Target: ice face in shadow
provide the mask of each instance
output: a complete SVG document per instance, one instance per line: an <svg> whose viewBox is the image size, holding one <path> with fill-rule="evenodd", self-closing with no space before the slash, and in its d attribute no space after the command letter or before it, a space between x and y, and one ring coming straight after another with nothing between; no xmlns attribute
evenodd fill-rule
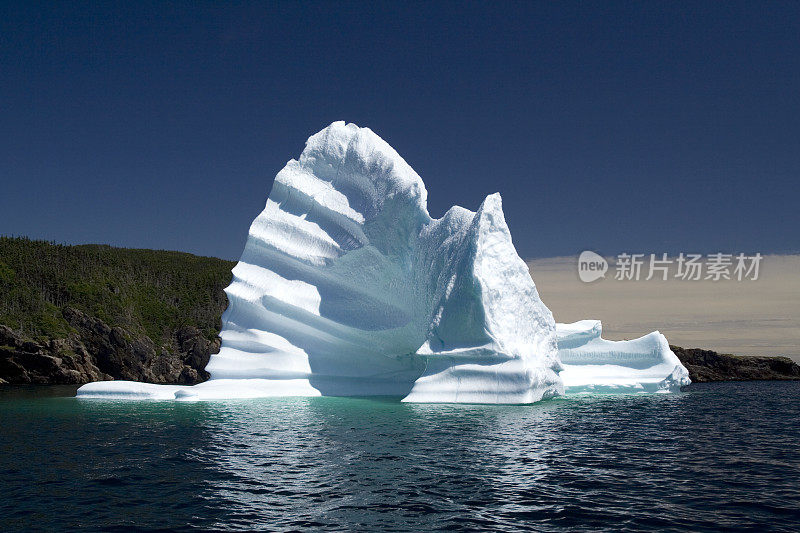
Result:
<svg viewBox="0 0 800 533"><path fill-rule="evenodd" d="M299 159L290 161L276 177L264 210L252 223L243 255L233 271L233 281L226 291L230 303L223 317L222 348L207 364L212 380L192 387L147 385L128 382L102 382L81 386L78 396L196 399L236 397L330 395L342 396L390 395L417 402L528 403L563 393L555 323L549 309L542 303L528 269L513 246L498 194L488 196L476 212L455 206L440 219L432 219L427 210L427 193L421 178L388 144L369 129L338 121L310 138Z"/></svg>

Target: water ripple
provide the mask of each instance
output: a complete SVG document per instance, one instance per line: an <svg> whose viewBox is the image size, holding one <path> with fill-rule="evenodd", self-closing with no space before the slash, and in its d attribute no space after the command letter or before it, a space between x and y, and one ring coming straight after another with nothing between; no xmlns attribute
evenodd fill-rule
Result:
<svg viewBox="0 0 800 533"><path fill-rule="evenodd" d="M800 383L754 383L694 385L679 395L587 397L549 401L532 406L406 405L393 400L310 398L205 403L82 401L40 393L42 389L6 388L0 395L0 489L0 530L242 530L298 530L561 531L718 530L732 528L796 531L800 522L800 434Z"/></svg>

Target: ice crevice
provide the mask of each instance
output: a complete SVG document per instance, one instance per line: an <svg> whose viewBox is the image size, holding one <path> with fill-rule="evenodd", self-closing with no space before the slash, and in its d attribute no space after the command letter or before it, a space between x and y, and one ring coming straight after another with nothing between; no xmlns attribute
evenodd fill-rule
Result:
<svg viewBox="0 0 800 533"><path fill-rule="evenodd" d="M530 403L564 394L622 392L669 392L689 383L688 374L658 331L632 341L602 340L599 320L556 325L552 314L540 298L526 263L516 253L497 192L487 196L476 212L455 205L440 219L430 218L423 180L387 143L369 129L337 121L308 139L302 154L279 171L265 207L251 225L244 251L226 291L230 304L223 315L220 352L213 355L207 367L212 379L194 386L158 385L119 381L89 383L78 390L78 397L98 398L203 400L222 398L280 396L397 396L408 402L497 403Z"/></svg>

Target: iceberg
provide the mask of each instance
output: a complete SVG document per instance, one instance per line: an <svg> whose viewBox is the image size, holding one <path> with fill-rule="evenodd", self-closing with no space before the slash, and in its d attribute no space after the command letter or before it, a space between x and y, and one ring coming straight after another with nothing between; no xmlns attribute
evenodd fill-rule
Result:
<svg viewBox="0 0 800 533"><path fill-rule="evenodd" d="M409 402L489 403L530 403L569 392L671 390L689 380L676 358L658 332L634 341L611 342L600 338L600 323L590 321L558 326L540 297L526 264L517 254L503 215L500 194L488 195L476 212L454 205L441 219L433 219L427 211L427 193L423 181L392 147L369 129L338 121L309 138L299 160L292 160L277 174L265 207L251 225L244 250L226 292L230 303L222 318L221 349L207 365L211 380L194 386L157 385L118 381L89 383L78 390L78 397L148 398L185 400L277 396L398 396Z"/></svg>
<svg viewBox="0 0 800 533"><path fill-rule="evenodd" d="M567 394L574 393L653 392L670 392L690 383L687 370L671 350L665 337L657 331L634 340L612 341L601 338L602 326L599 320L582 320L572 324L556 324L559 359L564 367L560 374Z"/></svg>

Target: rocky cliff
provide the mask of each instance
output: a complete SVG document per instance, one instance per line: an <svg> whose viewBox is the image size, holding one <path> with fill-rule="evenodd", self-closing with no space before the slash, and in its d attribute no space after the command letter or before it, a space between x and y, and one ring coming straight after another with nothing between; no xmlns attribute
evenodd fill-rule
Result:
<svg viewBox="0 0 800 533"><path fill-rule="evenodd" d="M208 379L208 373L204 370L211 354L219 351L219 339L210 342L197 327L183 326L171 333L168 345L157 346L147 335L136 336L120 326L111 326L99 319L67 306L63 311L64 318L74 330L68 337L39 342L26 339L6 326L0 324L0 381L12 384L79 384L99 380L123 379L155 383L192 384Z"/></svg>
<svg viewBox="0 0 800 533"><path fill-rule="evenodd" d="M687 349L671 345L672 350L688 370L693 383L720 381L769 380L800 380L800 366L787 357L738 356L729 354L722 354L709 350L695 348Z"/></svg>

